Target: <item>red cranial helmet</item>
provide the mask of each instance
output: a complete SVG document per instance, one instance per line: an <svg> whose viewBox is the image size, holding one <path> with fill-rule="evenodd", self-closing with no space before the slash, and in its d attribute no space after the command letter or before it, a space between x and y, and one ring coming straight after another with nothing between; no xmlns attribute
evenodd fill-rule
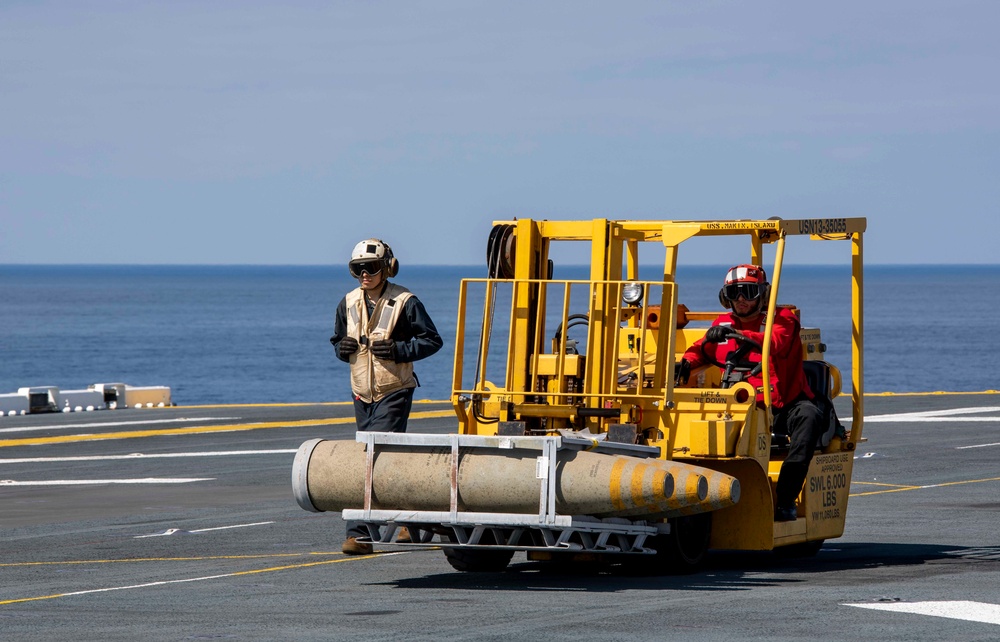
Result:
<svg viewBox="0 0 1000 642"><path fill-rule="evenodd" d="M726 309L733 309L733 304L740 296L748 301L755 301L758 303L749 314L737 316L752 316L758 314L766 305L769 294L769 285L765 271L760 265L742 264L733 267L727 272L723 286L719 293L720 302Z"/></svg>

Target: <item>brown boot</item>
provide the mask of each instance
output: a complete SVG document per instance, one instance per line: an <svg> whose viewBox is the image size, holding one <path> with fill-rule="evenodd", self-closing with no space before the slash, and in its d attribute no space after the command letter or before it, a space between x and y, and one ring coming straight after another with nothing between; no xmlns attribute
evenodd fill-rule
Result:
<svg viewBox="0 0 1000 642"><path fill-rule="evenodd" d="M408 543L413 542L408 528L404 526L399 528L396 535L396 543Z"/></svg>
<svg viewBox="0 0 1000 642"><path fill-rule="evenodd" d="M349 555L366 555L374 553L372 544L359 542L353 537L348 537L343 544L342 549L342 553Z"/></svg>

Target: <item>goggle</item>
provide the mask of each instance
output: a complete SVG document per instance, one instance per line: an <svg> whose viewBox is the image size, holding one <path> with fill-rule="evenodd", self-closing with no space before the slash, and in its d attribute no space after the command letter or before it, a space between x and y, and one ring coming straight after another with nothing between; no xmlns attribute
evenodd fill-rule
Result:
<svg viewBox="0 0 1000 642"><path fill-rule="evenodd" d="M741 296L748 301L758 299L761 295L763 290L761 285L756 283L737 283L724 286L725 297L730 300L735 301Z"/></svg>
<svg viewBox="0 0 1000 642"><path fill-rule="evenodd" d="M382 262L375 260L370 261L356 262L349 263L349 269L352 276L356 278L361 278L366 271L372 277L382 271Z"/></svg>

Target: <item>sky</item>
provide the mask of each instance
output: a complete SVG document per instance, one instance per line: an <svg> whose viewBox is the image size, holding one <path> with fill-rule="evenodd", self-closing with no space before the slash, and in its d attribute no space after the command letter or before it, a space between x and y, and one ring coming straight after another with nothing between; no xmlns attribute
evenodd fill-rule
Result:
<svg viewBox="0 0 1000 642"><path fill-rule="evenodd" d="M6 1L0 2L0 264L325 264L346 262L356 241L373 236L387 240L403 264L482 264L492 222L512 219L718 219L867 217L866 263L1000 263L1000 82L999 3L994 0L793 2L381 1ZM788 261L840 262L844 247L801 250L789 243ZM726 263L709 246L689 262Z"/></svg>

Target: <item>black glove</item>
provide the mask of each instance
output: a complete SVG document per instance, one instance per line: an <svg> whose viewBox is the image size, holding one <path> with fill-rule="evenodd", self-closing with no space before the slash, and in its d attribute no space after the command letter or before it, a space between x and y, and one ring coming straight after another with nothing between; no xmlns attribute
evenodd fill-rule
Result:
<svg viewBox="0 0 1000 642"><path fill-rule="evenodd" d="M370 344L370 349L373 355L380 359L395 361L396 357L395 342L389 339L385 339L381 340L375 341Z"/></svg>
<svg viewBox="0 0 1000 642"><path fill-rule="evenodd" d="M347 336L343 338L339 343L337 348L339 357L345 360L347 360L349 356L355 353L359 347L358 341L352 337Z"/></svg>
<svg viewBox="0 0 1000 642"><path fill-rule="evenodd" d="M713 343L721 343L729 340L729 338L734 331L727 326L720 325L716 325L709 328L705 335L705 341Z"/></svg>
<svg viewBox="0 0 1000 642"><path fill-rule="evenodd" d="M686 384L688 382L690 375L690 362L682 358L675 366L675 386Z"/></svg>

